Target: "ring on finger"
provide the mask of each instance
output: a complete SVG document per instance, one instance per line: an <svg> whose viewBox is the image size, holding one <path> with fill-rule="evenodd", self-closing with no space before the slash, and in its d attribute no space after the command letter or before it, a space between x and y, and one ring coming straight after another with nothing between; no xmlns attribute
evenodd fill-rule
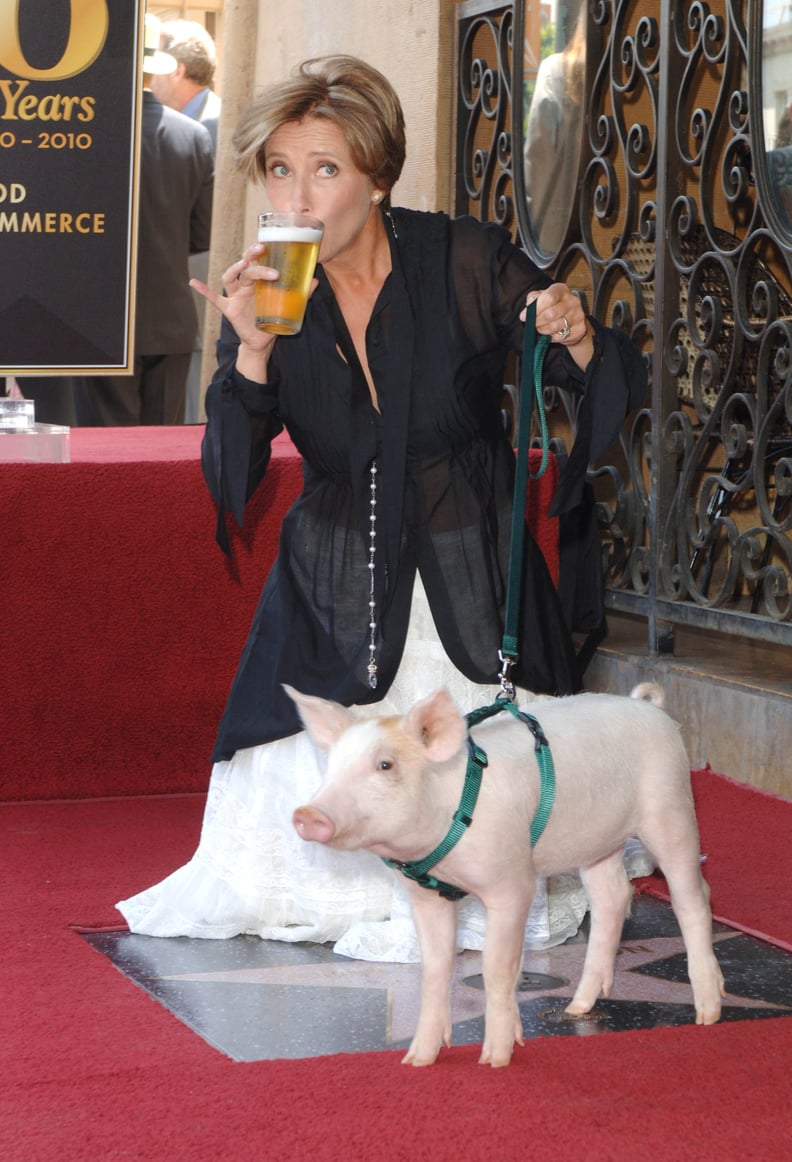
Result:
<svg viewBox="0 0 792 1162"><path fill-rule="evenodd" d="M571 329L567 316L563 315L563 327L557 333L561 340L564 341L570 337Z"/></svg>

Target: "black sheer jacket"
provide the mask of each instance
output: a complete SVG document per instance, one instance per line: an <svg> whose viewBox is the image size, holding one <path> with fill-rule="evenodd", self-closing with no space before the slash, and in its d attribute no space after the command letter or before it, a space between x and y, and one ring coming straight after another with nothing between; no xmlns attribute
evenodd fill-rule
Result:
<svg viewBox="0 0 792 1162"><path fill-rule="evenodd" d="M281 683L349 705L377 701L385 695L398 669L406 634L415 572L419 570L440 637L453 664L474 682L497 684L509 553L514 457L500 417L507 354L522 347L520 316L528 291L548 286L549 280L498 226L396 208L387 219L393 265L367 326L367 355L381 410L374 409L362 373L340 353L353 347L322 267L301 334L275 343L266 386L247 381L235 370L236 335L225 322L218 346L218 368L207 394L203 465L208 486L219 507L218 537L223 543L226 507L241 525L244 505L267 471L271 441L285 426L303 458L304 490L283 521L278 559L267 579L221 722L213 759L229 758L234 751L297 732L301 723ZM545 380L583 395L578 434L554 500L555 511L566 511L579 499L587 465L611 446L629 409L642 404L647 375L640 355L626 335L595 324L595 352L585 376L560 344L550 345L545 361ZM541 553L526 533L519 658L511 677L535 692L572 693L580 686L571 639ZM370 467L377 465L375 589L377 688L368 686L370 602Z"/></svg>

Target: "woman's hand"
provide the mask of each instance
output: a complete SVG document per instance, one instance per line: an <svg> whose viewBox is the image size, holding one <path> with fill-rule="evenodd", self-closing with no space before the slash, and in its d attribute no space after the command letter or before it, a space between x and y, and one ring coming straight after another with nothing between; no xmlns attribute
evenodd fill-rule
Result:
<svg viewBox="0 0 792 1162"><path fill-rule="evenodd" d="M255 244L247 249L241 259L229 267L222 276L224 295L219 294L198 279L190 280L190 286L199 293L230 321L241 342L256 350L265 350L272 345L275 336L257 329L255 319L255 284L257 280L273 281L278 278L278 272L272 268L258 264L258 258L265 249L261 244Z"/></svg>
<svg viewBox="0 0 792 1162"><path fill-rule="evenodd" d="M259 264L258 259L265 248L259 244L254 244L246 250L242 258L227 269L222 278L225 295L218 294L198 279L191 280L189 285L226 317L233 327L240 341L236 362L239 373L255 382L266 382L266 369L276 335L260 330L256 326L255 287L257 280L274 281L279 277L278 270Z"/></svg>
<svg viewBox="0 0 792 1162"><path fill-rule="evenodd" d="M538 333L550 335L552 341L568 348L571 356L582 370L586 369L594 351L592 328L585 316L580 298L565 284L559 282L540 292L530 292L526 299L526 305L536 301L536 328ZM520 318L525 321L526 312L522 311Z"/></svg>

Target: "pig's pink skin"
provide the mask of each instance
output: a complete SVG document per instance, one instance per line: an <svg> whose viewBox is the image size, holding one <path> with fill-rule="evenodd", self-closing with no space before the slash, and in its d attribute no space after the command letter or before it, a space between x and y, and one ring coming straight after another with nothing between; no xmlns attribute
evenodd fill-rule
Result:
<svg viewBox="0 0 792 1162"><path fill-rule="evenodd" d="M326 815L312 807L307 806L296 809L293 815L293 825L302 839L322 843L330 843L334 836L335 828L333 822Z"/></svg>
<svg viewBox="0 0 792 1162"><path fill-rule="evenodd" d="M590 1011L600 995L609 996L622 926L633 894L621 858L625 838L636 835L654 855L666 878L685 943L698 1025L719 1020L723 980L713 952L708 888L701 875L698 833L690 785L689 764L676 726L656 704L662 693L658 687L643 686L630 698L595 693L540 701L524 707L539 720L551 746L557 778L555 802L545 831L533 850L527 837L540 794L533 735L507 713L478 726L473 734L489 756L472 825L432 873L481 899L488 919L482 965L486 995L485 1036L480 1061L497 1067L510 1064L514 1043L523 1044L515 990L522 964L524 929L538 877L578 869L591 904L591 931L581 980L567 1010L574 1017ZM444 690L420 701L406 716L374 719L287 688L313 741L328 752L327 777L312 803L294 813L321 840L340 850L366 850L401 862L421 859L442 840L460 800L467 758L464 720ZM430 1065L451 1034L450 987L456 952L456 908L452 902L407 880L422 958L421 1008L416 1032L404 1063Z"/></svg>

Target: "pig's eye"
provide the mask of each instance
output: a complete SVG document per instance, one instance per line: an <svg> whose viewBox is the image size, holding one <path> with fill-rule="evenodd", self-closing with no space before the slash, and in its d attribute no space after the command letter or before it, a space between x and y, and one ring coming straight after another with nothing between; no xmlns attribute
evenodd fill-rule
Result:
<svg viewBox="0 0 792 1162"><path fill-rule="evenodd" d="M393 769L393 763L391 760L383 759L378 762L377 769L381 771L389 771Z"/></svg>

